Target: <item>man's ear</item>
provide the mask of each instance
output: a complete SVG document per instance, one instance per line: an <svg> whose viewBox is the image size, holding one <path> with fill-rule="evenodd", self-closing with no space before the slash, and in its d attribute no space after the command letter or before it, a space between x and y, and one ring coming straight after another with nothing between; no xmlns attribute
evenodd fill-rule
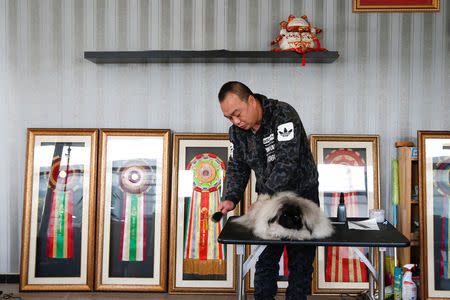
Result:
<svg viewBox="0 0 450 300"><path fill-rule="evenodd" d="M250 95L248 99L248 103L253 107L257 106L256 105L257 100L255 98L253 95Z"/></svg>

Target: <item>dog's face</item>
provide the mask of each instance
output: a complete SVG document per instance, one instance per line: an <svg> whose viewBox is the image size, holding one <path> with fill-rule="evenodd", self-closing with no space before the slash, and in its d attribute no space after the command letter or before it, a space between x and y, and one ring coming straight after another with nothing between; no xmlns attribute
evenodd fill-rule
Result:
<svg viewBox="0 0 450 300"><path fill-rule="evenodd" d="M275 217L270 220L269 219L269 223L277 222L282 226L286 228L291 229L299 230L303 228L302 212L299 206L294 205L290 204L283 204L283 205Z"/></svg>

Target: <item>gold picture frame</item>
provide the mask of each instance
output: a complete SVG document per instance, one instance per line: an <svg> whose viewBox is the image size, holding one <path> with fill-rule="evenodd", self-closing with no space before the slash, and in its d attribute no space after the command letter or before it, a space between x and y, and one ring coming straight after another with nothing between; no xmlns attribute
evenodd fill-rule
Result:
<svg viewBox="0 0 450 300"><path fill-rule="evenodd" d="M370 209L378 209L380 204L379 195L379 135L325 135L311 134L310 139L311 148L319 173L319 196L320 206L329 217L336 217L337 207L339 200L340 193L344 193L347 210L347 217L368 217ZM313 294L327 294L358 293L369 288L368 279L370 275L364 263L360 261L357 255L347 247L318 247L316 259L312 290ZM362 248L363 253L368 253L368 248Z"/></svg>
<svg viewBox="0 0 450 300"><path fill-rule="evenodd" d="M100 129L99 171L97 223L95 291L130 291L163 292L167 290L167 239L169 192L169 157L170 129Z"/></svg>
<svg viewBox="0 0 450 300"><path fill-rule="evenodd" d="M196 293L209 294L230 294L236 292L236 276L235 247L231 245L224 245L217 242L218 234L226 221L224 216L219 223L212 223L210 219L222 197L224 180L228 161L230 144L228 134L196 134L181 133L173 135L172 199L171 206L169 281L169 294L192 294ZM239 215L240 205L236 207L228 216ZM203 169L206 173L198 173Z"/></svg>
<svg viewBox="0 0 450 300"><path fill-rule="evenodd" d="M395 0L353 0L353 13L370 12L440 12L440 0L412 0L408 1L402 0L403 1Z"/></svg>
<svg viewBox="0 0 450 300"><path fill-rule="evenodd" d="M418 131L419 167L419 185L420 243L420 259L421 299L446 299L450 298L450 272L449 255L450 251L448 242L449 238L448 234L449 230L450 207L450 131Z"/></svg>
<svg viewBox="0 0 450 300"><path fill-rule="evenodd" d="M21 264L20 273L20 291L91 291L93 287L93 278L95 219L96 177L98 129L47 129L33 128L27 130L27 145L23 215Z"/></svg>

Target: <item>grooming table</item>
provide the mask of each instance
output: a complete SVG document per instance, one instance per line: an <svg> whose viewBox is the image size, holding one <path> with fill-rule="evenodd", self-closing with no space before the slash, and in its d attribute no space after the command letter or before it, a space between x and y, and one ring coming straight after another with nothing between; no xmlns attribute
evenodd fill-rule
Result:
<svg viewBox="0 0 450 300"><path fill-rule="evenodd" d="M300 240L264 240L254 236L250 230L238 224L229 221L237 217L230 217L223 228L218 238L219 243L236 245L237 265L237 300L243 299L244 295L243 281L246 274L267 245L281 244L288 245L335 246L360 247L369 247L369 260L356 248L353 249L367 266L372 276L369 275L369 297L374 300L374 277L378 282L379 295L378 299L384 299L384 264L386 247L406 247L410 245L409 240L401 233L397 230L387 221L378 224L379 230L360 230L348 229L347 223L341 222L336 222L331 218L334 230L333 235L325 239ZM244 264L245 245L260 245L251 254ZM378 246L379 256L379 268L377 273L373 265L375 260L374 250ZM349 221L355 221L363 219L348 218Z"/></svg>

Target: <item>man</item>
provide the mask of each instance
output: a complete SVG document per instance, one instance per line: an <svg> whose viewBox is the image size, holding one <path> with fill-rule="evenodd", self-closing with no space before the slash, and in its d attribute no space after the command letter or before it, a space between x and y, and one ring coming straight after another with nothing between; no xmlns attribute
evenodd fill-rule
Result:
<svg viewBox="0 0 450 300"><path fill-rule="evenodd" d="M302 123L295 109L286 103L275 100L269 99L263 95L253 93L247 86L240 82L228 82L223 85L218 95L223 115L233 123L229 130L231 146L224 199L219 205L219 210L224 214L232 210L243 197L244 191L248 181L251 168L256 173L256 193L261 194L273 194L284 191L291 191L318 204L318 173ZM286 294L286 299L305 299L310 292L315 251L315 247L309 246L291 246L287 246L289 277L289 284ZM277 282L279 267L279 262L284 246L268 246L260 256L256 265L255 282L255 299L273 299L277 291Z"/></svg>

